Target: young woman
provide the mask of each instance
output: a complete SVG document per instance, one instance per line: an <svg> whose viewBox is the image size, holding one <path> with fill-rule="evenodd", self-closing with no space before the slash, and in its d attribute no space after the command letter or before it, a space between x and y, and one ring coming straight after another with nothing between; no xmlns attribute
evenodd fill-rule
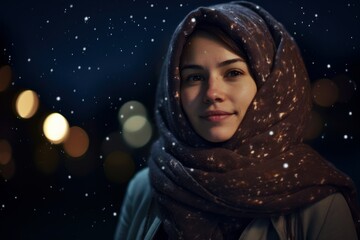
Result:
<svg viewBox="0 0 360 240"><path fill-rule="evenodd" d="M294 40L279 22L263 9L249 2L236 2L195 9L182 21L173 35L158 87L156 114L160 137L153 145L148 168L138 173L130 183L125 197L115 238L120 239L315 239L356 239L359 226L359 215L354 184L350 179L325 160L309 146L302 143L303 130L311 105L309 79L299 51Z"/></svg>

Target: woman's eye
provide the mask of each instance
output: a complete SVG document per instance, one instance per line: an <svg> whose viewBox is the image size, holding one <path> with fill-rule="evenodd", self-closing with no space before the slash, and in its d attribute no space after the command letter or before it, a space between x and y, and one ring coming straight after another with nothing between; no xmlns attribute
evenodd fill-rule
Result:
<svg viewBox="0 0 360 240"><path fill-rule="evenodd" d="M205 78L201 75L191 75L186 78L187 82L192 82L203 81L204 79Z"/></svg>
<svg viewBox="0 0 360 240"><path fill-rule="evenodd" d="M244 72L242 72L238 70L232 70L226 73L226 77L236 77L244 74L242 73Z"/></svg>

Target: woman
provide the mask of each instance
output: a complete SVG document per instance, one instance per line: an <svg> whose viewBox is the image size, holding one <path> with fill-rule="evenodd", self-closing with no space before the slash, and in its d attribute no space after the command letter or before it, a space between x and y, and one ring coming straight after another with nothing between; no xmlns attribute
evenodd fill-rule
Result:
<svg viewBox="0 0 360 240"><path fill-rule="evenodd" d="M303 130L311 105L310 90L308 76L296 44L285 28L263 9L249 2L234 2L195 9L181 22L173 36L158 86L156 114L160 137L153 145L148 168L138 173L129 185L122 209L115 239L356 239L359 220L354 185L351 180L316 153L313 149L302 143Z"/></svg>

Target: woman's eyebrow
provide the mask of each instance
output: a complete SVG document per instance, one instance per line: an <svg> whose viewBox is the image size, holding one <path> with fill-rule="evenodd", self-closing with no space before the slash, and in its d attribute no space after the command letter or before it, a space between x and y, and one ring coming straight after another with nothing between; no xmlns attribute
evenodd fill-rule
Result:
<svg viewBox="0 0 360 240"><path fill-rule="evenodd" d="M180 67L180 71L182 71L186 69L195 69L202 70L205 68L200 65L192 64L186 64L188 65L184 65Z"/></svg>
<svg viewBox="0 0 360 240"><path fill-rule="evenodd" d="M226 60L217 64L217 67L222 67L238 62L244 62L246 61L241 58L236 58L232 59ZM203 66L195 64L187 64L180 67L180 71L182 71L186 69L192 69L203 70L204 68Z"/></svg>
<svg viewBox="0 0 360 240"><path fill-rule="evenodd" d="M246 62L241 58L236 58L232 59L226 60L217 64L217 67L221 67L232 64L236 62Z"/></svg>

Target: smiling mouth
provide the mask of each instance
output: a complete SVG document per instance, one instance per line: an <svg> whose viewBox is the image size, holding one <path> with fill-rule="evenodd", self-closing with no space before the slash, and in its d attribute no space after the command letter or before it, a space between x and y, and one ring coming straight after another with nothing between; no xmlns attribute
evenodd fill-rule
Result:
<svg viewBox="0 0 360 240"><path fill-rule="evenodd" d="M220 122L236 114L235 112L230 112L215 110L217 111L208 111L206 112L202 115L200 115L200 119L201 118L210 122Z"/></svg>

